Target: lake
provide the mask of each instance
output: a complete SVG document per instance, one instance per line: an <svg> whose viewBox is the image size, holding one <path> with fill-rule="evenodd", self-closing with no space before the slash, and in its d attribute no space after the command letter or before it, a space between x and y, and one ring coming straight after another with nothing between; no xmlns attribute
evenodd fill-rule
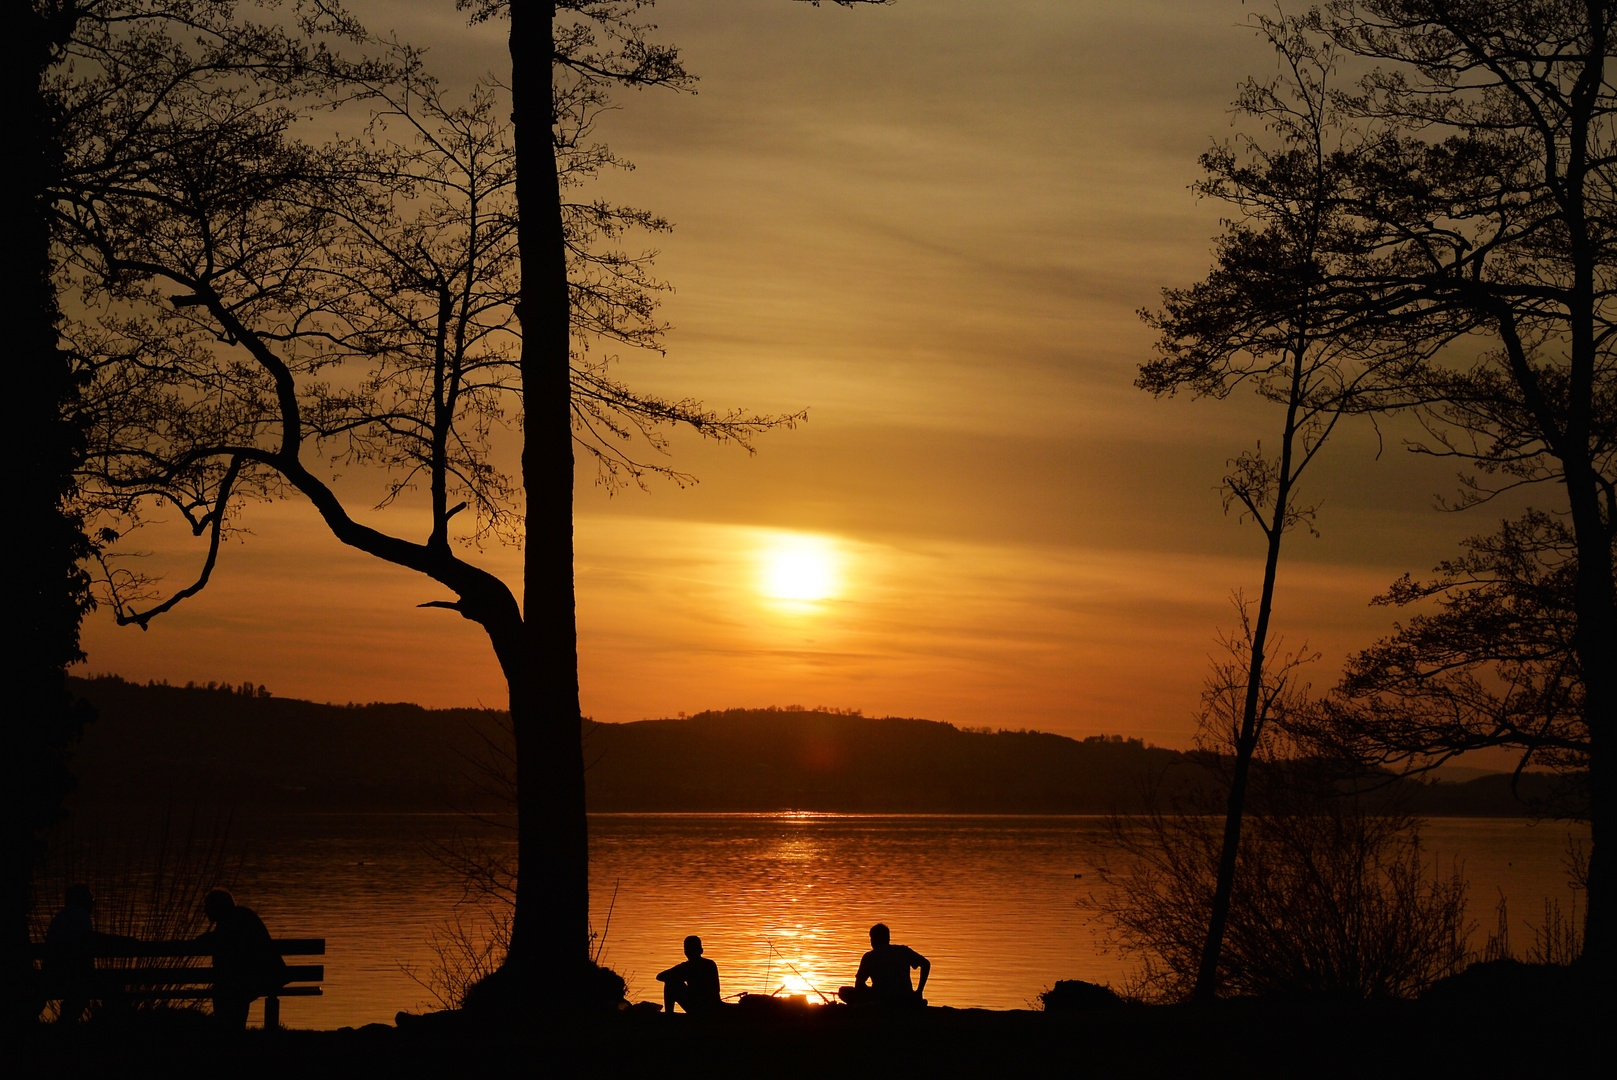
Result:
<svg viewBox="0 0 1617 1080"><path fill-rule="evenodd" d="M825 992L850 981L874 922L889 924L895 941L922 951L934 965L926 996L934 1005L1023 1009L1058 978L1124 983L1131 963L1104 948L1104 928L1078 903L1098 885L1107 821L1097 817L876 816L784 813L776 814L591 815L592 909L598 931L605 930L603 961L627 978L631 999L662 1000L655 973L681 960L681 939L698 933L721 972L724 992ZM242 861L233 888L238 901L257 910L275 936L327 938L325 997L286 999L281 1016L288 1026L322 1028L391 1021L397 1011L435 1007L419 982L438 961L431 944L464 896L462 879L433 855L433 847L467 834L498 845L506 835L451 814L309 814L234 821L229 844ZM1546 898L1573 899L1563 866L1569 838L1587 844L1587 828L1508 818L1429 820L1423 833L1429 856L1445 868L1458 857L1470 884L1470 918L1491 931L1499 896L1507 898L1517 952L1530 944ZM467 925L482 926L477 910L460 908Z"/></svg>

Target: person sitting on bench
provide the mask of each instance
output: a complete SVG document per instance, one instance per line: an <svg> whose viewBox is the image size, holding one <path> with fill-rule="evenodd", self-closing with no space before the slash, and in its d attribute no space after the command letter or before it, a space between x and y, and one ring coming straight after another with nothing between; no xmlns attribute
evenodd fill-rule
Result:
<svg viewBox="0 0 1617 1080"><path fill-rule="evenodd" d="M693 935L684 938L685 961L658 974L656 978L665 984L665 1012L672 1014L676 1004L691 1014L711 1012L720 1008L720 981L716 963L702 956L703 946L699 936Z"/></svg>
<svg viewBox="0 0 1617 1080"><path fill-rule="evenodd" d="M95 972L94 950L117 946L130 946L140 944L135 938L99 932L94 929L94 896L86 884L74 884L66 890L63 907L52 919L45 937L47 949L43 965L43 975L48 995L62 998L62 1006L56 1021L66 1024L76 1023L85 1011L94 988ZM123 1003L119 1000L102 1005Z"/></svg>
<svg viewBox="0 0 1617 1080"><path fill-rule="evenodd" d="M891 944L889 927L879 923L870 929L871 950L863 955L856 976L855 985L840 988L839 995L848 1004L874 1004L890 1006L925 1006L926 1002L922 994L930 973L930 961L908 946ZM920 972L918 984L912 988L909 971L918 968Z"/></svg>
<svg viewBox="0 0 1617 1080"><path fill-rule="evenodd" d="M287 982L286 964L262 921L251 909L237 905L228 890L214 889L205 898L204 909L213 927L197 940L211 943L215 976L213 1006L215 1019L227 1030L243 1030L246 1026L248 1009L252 1001L260 996L273 995Z"/></svg>

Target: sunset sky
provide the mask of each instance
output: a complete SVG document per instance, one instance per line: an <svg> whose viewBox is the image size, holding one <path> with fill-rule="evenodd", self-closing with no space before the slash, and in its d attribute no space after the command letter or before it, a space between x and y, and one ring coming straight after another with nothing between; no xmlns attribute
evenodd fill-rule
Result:
<svg viewBox="0 0 1617 1080"><path fill-rule="evenodd" d="M1250 401L1154 400L1131 385L1154 337L1135 312L1205 273L1221 209L1192 196L1199 152L1231 134L1229 104L1242 77L1275 71L1238 0L919 0L854 11L773 0L662 0L652 15L700 79L697 94L629 93L599 132L637 171L604 182L603 194L669 217L656 270L670 282L668 355L623 356L619 377L645 391L776 413L808 408L807 425L761 438L756 455L676 437L669 462L701 480L608 496L581 465L575 536L584 713L602 721L627 721L711 708L796 703L1071 734L1120 733L1175 747L1189 744L1201 682L1238 588L1255 598L1261 579L1261 534L1222 513L1217 487L1226 459L1278 433L1278 416ZM172 680L253 680L283 697L504 706L504 687L486 640L472 623L414 605L446 596L431 582L339 546L301 502L249 509L250 535L226 548L209 589L139 632L98 611L85 625L86 672ZM1288 641L1323 651L1312 682L1330 686L1346 653L1388 631L1394 614L1367 602L1403 571L1426 572L1464 536L1491 530L1498 510L1442 515L1432 497L1454 490L1452 469L1402 450L1406 428L1353 428L1338 436L1310 481L1321 538L1294 533L1282 567L1276 623ZM503 23L468 28L450 0L376 0L357 7L372 29L431 46L427 63L452 87L508 67ZM189 575L201 549L168 532L151 533L149 569ZM425 510L402 505L378 515L390 528L424 535ZM517 582L519 553L491 546L476 559Z"/></svg>

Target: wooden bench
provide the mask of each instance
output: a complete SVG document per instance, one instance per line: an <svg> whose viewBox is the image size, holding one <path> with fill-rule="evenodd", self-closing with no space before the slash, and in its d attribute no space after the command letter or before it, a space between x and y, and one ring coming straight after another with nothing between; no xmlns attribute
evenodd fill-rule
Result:
<svg viewBox="0 0 1617 1080"><path fill-rule="evenodd" d="M214 968L190 962L197 958L212 960L212 944L190 940L136 942L93 946L90 953L96 964L95 973L86 985L84 996L91 1001L120 996L134 999L205 1000L213 998ZM289 964L286 969L287 981L276 993L264 995L264 1027L270 1030L279 1026L280 998L322 996L323 964ZM282 957L324 956L325 938L285 938L273 940ZM33 960L42 962L51 950L41 943L31 947ZM109 962L143 959L167 962L148 965L121 965ZM60 988L46 991L50 999L61 1000Z"/></svg>

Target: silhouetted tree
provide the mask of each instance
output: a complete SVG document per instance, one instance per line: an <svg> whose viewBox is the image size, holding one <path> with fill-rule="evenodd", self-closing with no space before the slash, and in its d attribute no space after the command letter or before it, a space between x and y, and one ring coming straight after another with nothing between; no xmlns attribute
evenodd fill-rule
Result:
<svg viewBox="0 0 1617 1080"><path fill-rule="evenodd" d="M14 129L11 177L17 197L0 218L16 284L4 292L13 350L18 439L24 458L17 479L20 527L13 531L24 583L16 644L7 653L14 695L4 781L8 794L4 895L4 978L8 989L22 985L27 965L24 952L30 873L40 852L39 831L57 820L72 782L66 767L68 752L89 712L71 703L63 679L65 667L81 658L77 628L90 603L89 579L82 564L93 548L84 528L75 473L85 451L85 359L60 341L59 271L64 261L57 209L90 191L116 184L136 162L160 152L170 126L166 109L184 89L241 74L250 65L261 84L303 82L322 64L302 47L302 34L236 22L233 3L220 0L21 0L7 7L2 99ZM301 31L344 29L345 17L327 5L290 3L287 7Z"/></svg>
<svg viewBox="0 0 1617 1080"><path fill-rule="evenodd" d="M1232 756L1219 857L1194 996L1210 1000L1220 984L1219 957L1235 889L1250 768L1284 678L1270 687L1268 669L1274 597L1283 539L1299 523L1313 529L1314 508L1300 500L1297 485L1344 414L1380 407L1411 361L1405 342L1362 332L1353 325L1354 302L1337 294L1329 284L1343 248L1352 243L1351 186L1361 148L1354 132L1343 127L1326 85L1337 57L1307 40L1296 23L1261 17L1254 22L1273 44L1287 71L1283 79L1247 82L1235 105L1239 114L1260 123L1275 145L1247 136L1208 151L1200 160L1207 175L1195 189L1230 206L1237 215L1217 242L1215 267L1206 280L1186 290L1164 289L1164 308L1143 315L1160 333L1159 358L1142 366L1137 385L1159 396L1187 389L1200 396L1223 398L1245 385L1283 410L1276 451L1266 454L1262 443L1232 460L1223 484L1225 510L1236 507L1259 526L1266 540L1263 579L1253 622L1241 604L1247 663L1232 731L1218 734Z"/></svg>
<svg viewBox="0 0 1617 1080"><path fill-rule="evenodd" d="M1378 764L1417 764L1423 771L1472 750L1505 749L1517 754L1517 774L1530 767L1552 768L1566 779L1553 804L1539 809L1581 819L1589 815L1585 783L1592 746L1586 703L1585 681L1575 640L1576 547L1564 518L1531 510L1492 535L1467 539L1462 556L1438 565L1435 577L1420 582L1407 574L1374 602L1402 607L1435 600L1436 611L1417 614L1388 637L1351 658L1337 693L1303 725L1308 735L1331 752Z"/></svg>
<svg viewBox="0 0 1617 1080"><path fill-rule="evenodd" d="M1 294L12 359L8 372L15 403L14 444L22 458L13 478L11 541L20 596L11 619L12 643L6 650L7 715L2 783L7 794L0 887L5 1023L30 1013L27 990L32 967L27 950L33 872L43 853L41 833L59 819L72 782L66 761L88 712L72 704L65 680L66 667L80 659L79 624L89 602L88 579L81 566L90 546L75 506L75 471L82 454L83 432L77 410L79 385L76 368L58 340L60 313L55 294L48 191L61 171L56 104L43 89L44 77L73 28L74 12L51 5L17 4L8 9L5 50L0 53L1 96L12 126L9 190L16 194L0 220L0 243L11 267Z"/></svg>
<svg viewBox="0 0 1617 1080"><path fill-rule="evenodd" d="M1613 532L1617 525L1616 367L1612 363L1614 231L1617 94L1606 66L1617 45L1617 4L1600 0L1333 0L1310 13L1308 25L1344 51L1380 65L1339 102L1360 129L1376 136L1355 180L1360 249L1367 253L1335 284L1366 299L1366 320L1399 320L1408 334L1444 343L1412 388L1431 439L1418 449L1462 461L1479 472L1460 504L1486 503L1497 492L1530 484L1549 484L1563 509L1570 560L1556 559L1569 578L1571 623L1564 630L1581 682L1582 727L1587 733L1588 811L1592 835L1585 957L1608 965L1616 890L1610 853L1611 771L1598 748L1609 736L1617 701L1617 592L1613 571ZM1491 651L1473 638L1470 662L1489 663ZM1477 352L1475 334L1491 337L1492 347ZM1500 599L1502 591L1482 589L1482 602ZM1386 721L1388 713L1368 712L1366 721Z"/></svg>
<svg viewBox="0 0 1617 1080"><path fill-rule="evenodd" d="M1325 994L1341 997L1412 997L1464 965L1467 957L1466 885L1455 868L1445 875L1422 859L1418 821L1371 792L1354 793L1337 770L1299 753L1309 749L1286 736L1279 725L1307 703L1290 678L1299 656L1271 663L1263 691L1276 721L1259 737L1214 990L1242 994ZM1112 942L1142 961L1138 989L1162 1000L1179 1000L1201 987L1209 915L1222 874L1226 832L1218 803L1194 792L1150 813L1113 820L1110 840L1119 862L1103 871L1103 886L1088 903L1107 921ZM1244 619L1242 633L1227 640L1228 658L1216 665L1203 701L1203 748L1224 766L1232 762L1242 724L1252 641L1250 622Z"/></svg>
<svg viewBox="0 0 1617 1080"><path fill-rule="evenodd" d="M524 330L519 361L526 421L521 476L528 506L524 552L524 611L531 630L522 650L523 665L511 687L513 727L517 754L519 819L535 824L518 838L518 861L525 877L540 865L556 884L532 907L523 889L514 915L509 963L520 984L554 987L552 975L533 980L535 973L565 971L589 957L586 828L572 556L573 449L571 379L572 310L568 295L567 250L556 123L568 102L589 101L616 86L679 88L690 83L675 49L648 41L649 26L635 20L652 0L457 0L478 18L509 17L521 284L515 310ZM834 0L844 7L866 0Z"/></svg>
<svg viewBox="0 0 1617 1080"><path fill-rule="evenodd" d="M477 622L488 634L508 683L518 774L518 895L505 985L561 1009L573 1006L572 976L589 957L587 850L571 560L573 445L584 440L611 483L657 468L622 452L623 437L682 422L715 439L744 442L755 432L795 418L713 414L694 403L633 394L611 379L587 346L602 336L645 346L658 338L644 257L599 251L627 227L660 225L646 213L563 198L570 184L613 160L586 137L611 85L680 86L688 81L673 50L649 44L632 17L641 4L579 3L535 6L540 32L513 11L513 55L530 59L512 74L513 145L491 122L494 98L488 91L466 110L448 110L413 72L406 98L377 83L363 90L388 102L381 123L413 128L414 148L379 156L352 144L307 147L288 136L295 110L246 108L228 93L192 103L193 144L71 221L107 273L98 284L121 308L84 347L105 358L106 446L100 476L123 513L136 515L141 497L176 505L210 548L198 581L150 607L132 593L119 601L121 620L142 624L207 584L234 499L291 488L310 499L339 540L447 585L455 598L430 602ZM432 525L420 540L383 532L355 519L316 455L330 453L394 470L387 501L424 476L430 490ZM472 530L522 533L525 598L452 550L449 520L470 504L478 508ZM522 420L521 478L511 482L489 462L487 437L504 415ZM550 137L524 151L523 119L545 115ZM340 375L356 359L366 366L360 386ZM114 567L109 576L119 586L141 586Z"/></svg>

